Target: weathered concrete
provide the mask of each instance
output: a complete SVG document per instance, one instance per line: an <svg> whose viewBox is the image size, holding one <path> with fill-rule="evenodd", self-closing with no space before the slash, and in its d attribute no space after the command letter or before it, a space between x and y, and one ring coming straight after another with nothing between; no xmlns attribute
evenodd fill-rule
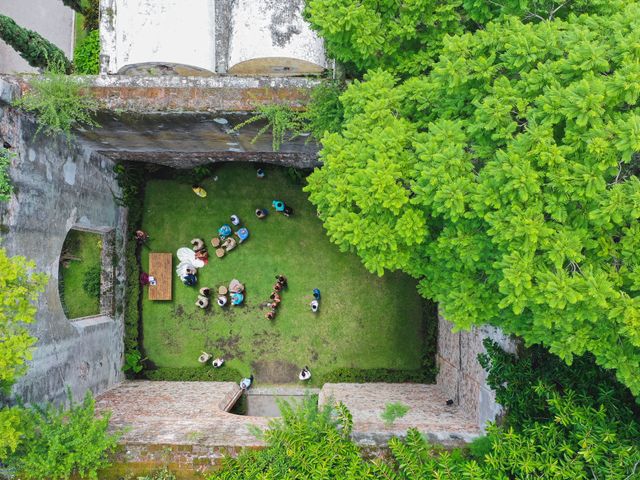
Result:
<svg viewBox="0 0 640 480"><path fill-rule="evenodd" d="M73 10L67 7L59 0L5 0L0 3L0 13L8 16L15 20L20 26L36 31L61 49L70 60L73 55L74 29L75 16ZM34 73L39 70L32 67L11 47L0 39L0 73Z"/></svg>
<svg viewBox="0 0 640 480"><path fill-rule="evenodd" d="M405 436L408 428L416 428L431 441L447 446L459 445L468 442L480 434L478 425L465 409L456 405L446 406L447 397L437 385L404 384L370 383L371 384L324 384L319 397L320 404L329 401L345 403L352 415L354 423L352 436L360 445L384 446L392 436ZM396 420L392 426L386 426L380 416L388 403L401 403L411 408L405 416Z"/></svg>
<svg viewBox="0 0 640 480"><path fill-rule="evenodd" d="M175 64L189 66L211 74L215 71L215 0L103 0L101 7L103 13L101 22L102 52L104 59L105 73L116 74L133 65L146 64L154 65Z"/></svg>
<svg viewBox="0 0 640 480"><path fill-rule="evenodd" d="M256 122L235 131L233 127L248 119L249 115L222 112L210 115L196 114L123 115L119 116L105 115L98 118L102 128L79 131L79 139L98 154L116 161L137 161L160 164L176 168L191 168L197 165L218 162L261 162L300 168L313 168L319 165L317 155L318 147L315 142L309 142L306 135L284 141L279 152L273 152L270 130L254 141L259 130L266 125L264 121Z"/></svg>
<svg viewBox="0 0 640 480"><path fill-rule="evenodd" d="M487 372L481 367L477 360L478 354L486 352L482 343L485 338L490 338L497 342L504 350L515 354L517 346L517 339L504 334L497 328L488 326L480 327L474 327L469 331L453 332L453 324L439 315L437 361L438 369L437 384L447 398L451 399L465 411L483 431L488 421L492 421L502 413L502 408L495 400L495 394L486 383Z"/></svg>
<svg viewBox="0 0 640 480"><path fill-rule="evenodd" d="M234 394L239 388L237 384L230 382L177 382L127 381L99 395L96 403L98 411L110 410L113 414L110 423L110 428L117 430L127 428L121 440L123 444L144 444L197 445L207 447L217 447L264 446L263 442L257 439L251 432L249 426L254 425L264 429L268 423L268 418L235 415L221 410L228 396Z"/></svg>
<svg viewBox="0 0 640 480"><path fill-rule="evenodd" d="M293 75L320 74L327 66L322 39L315 34L303 18L304 0L267 0L263 1L247 0L233 0L231 10L229 48L227 57L228 73L235 75Z"/></svg>
<svg viewBox="0 0 640 480"><path fill-rule="evenodd" d="M171 112L177 113L188 112L251 112L259 105L274 104L286 105L296 109L302 109L308 101L311 89L319 84L320 80L303 78L229 77L186 77L172 76L150 77L96 76L83 76L79 77L86 86L87 91L97 99L101 108L109 111L144 113ZM29 89L30 76L1 76L0 81L0 94L14 97Z"/></svg>
<svg viewBox="0 0 640 480"><path fill-rule="evenodd" d="M97 162L93 161L88 150L68 143L62 138L52 139L42 134L34 138L35 127L29 119L0 104L0 139L9 144L17 155L12 162L10 173L16 191L8 204L0 204L0 223L2 227L2 245L10 255L22 255L34 260L38 270L47 274L49 279L46 289L39 299L36 321L30 328L38 340L28 372L14 386L14 394L23 398L26 402L61 401L65 399L67 386L76 398L82 398L87 389L98 392L121 380L123 341L123 318L102 315L71 322L66 318L61 305L58 289L58 264L62 246L68 231L73 227L116 236L114 250L119 251L122 247L122 236L117 227L122 224L123 213L114 203L113 194L119 192L112 175L112 162L107 159ZM116 302L122 302L122 290L115 289ZM104 312L112 311L112 305L103 304ZM112 270L104 275L122 276Z"/></svg>
<svg viewBox="0 0 640 480"><path fill-rule="evenodd" d="M294 75L319 74L326 66L323 42L309 27L302 17L303 0L270 0L266 1L244 0L101 0L101 72L105 74L160 75L167 73L182 75L208 75L229 73L249 75Z"/></svg>

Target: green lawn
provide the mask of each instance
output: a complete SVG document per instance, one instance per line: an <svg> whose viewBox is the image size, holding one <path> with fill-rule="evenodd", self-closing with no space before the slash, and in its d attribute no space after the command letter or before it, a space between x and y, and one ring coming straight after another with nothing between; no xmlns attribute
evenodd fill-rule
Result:
<svg viewBox="0 0 640 480"><path fill-rule="evenodd" d="M59 277L62 281L62 296L65 313L68 318L78 318L100 314L99 297L94 297L87 294L83 287L83 283L86 271L92 267L100 266L102 243L101 236L96 234L74 230L70 230L63 247L63 252L77 259L69 260L66 267L61 263Z"/></svg>
<svg viewBox="0 0 640 480"><path fill-rule="evenodd" d="M142 267L147 271L149 251L174 253L174 270L177 264L176 250L195 237L204 238L208 245L221 224L228 223L230 214L238 214L251 237L221 260L212 255L208 265L198 271L198 286L215 288L237 277L247 288L245 306L221 309L215 303L206 312L195 306L197 288L184 286L174 274L172 301L149 302L145 288L143 304L143 342L145 355L159 367L191 367L199 365L196 359L202 350L225 357L229 365L246 374L252 372L263 382L295 381L297 370L306 364L317 377L337 367L412 369L420 367L423 349L422 302L411 278L400 274L388 274L381 278L367 272L355 255L340 252L328 239L306 195L284 170L275 167L267 168L267 178L257 180L254 166L227 164L217 168L218 181L208 180L202 183L209 195L204 200L193 193L190 185L172 180L150 180L146 185L143 228L151 237L149 248L142 249ZM267 300L278 272L287 275L290 287L284 291L275 322L266 321L262 305ZM275 213L271 207L273 198L284 200L296 211L290 219ZM309 308L313 287L322 291L321 311L314 315ZM257 207L268 207L271 214L264 220L258 220L253 213Z"/></svg>

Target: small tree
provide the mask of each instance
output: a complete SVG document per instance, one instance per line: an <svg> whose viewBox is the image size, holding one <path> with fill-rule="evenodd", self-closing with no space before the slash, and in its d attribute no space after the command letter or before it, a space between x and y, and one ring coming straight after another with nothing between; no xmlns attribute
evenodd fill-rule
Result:
<svg viewBox="0 0 640 480"><path fill-rule="evenodd" d="M296 112L289 106L276 104L270 104L266 105L258 105L256 108L256 113L249 119L237 125L234 129L236 131L245 126L264 119L268 123L261 128L250 143L255 143L267 130L271 129L272 133L272 147L274 152L279 151L287 133L291 132L291 138L298 136L303 130L304 122L300 114Z"/></svg>
<svg viewBox="0 0 640 480"><path fill-rule="evenodd" d="M64 72L68 73L71 69L71 63L60 49L36 32L29 30L18 25L9 17L4 15L0 15L0 38L16 50L32 67L46 69L52 64L62 65Z"/></svg>
<svg viewBox="0 0 640 480"><path fill-rule="evenodd" d="M44 129L47 134L54 135L62 133L70 140L72 135L71 131L73 127L84 125L89 126L100 126L93 118L93 114L98 110L98 104L94 98L82 90L82 83L79 79L65 75L59 68L54 67L46 72L43 78L34 78L31 83L32 90L28 92L21 98L14 102L14 105L37 115L38 128L37 133Z"/></svg>
<svg viewBox="0 0 640 480"><path fill-rule="evenodd" d="M18 472L20 478L31 480L47 478L52 480L67 479L73 474L81 478L98 479L97 471L110 465L108 457L116 448L119 435L107 434L109 414L105 414L100 418L95 417L95 401L89 391L81 404L75 405L69 396L70 407L67 411L62 407L56 407L51 404L41 407L22 409L22 420L23 434L16 450L3 461L13 471Z"/></svg>
<svg viewBox="0 0 640 480"><path fill-rule="evenodd" d="M7 391L14 382L26 369L25 362L31 359L31 349L36 340L29 332L25 325L33 322L37 311L34 303L46 284L46 277L42 274L33 273L35 263L27 261L24 257L8 257L4 249L0 249L0 390Z"/></svg>
<svg viewBox="0 0 640 480"><path fill-rule="evenodd" d="M386 403L385 409L381 415L381 419L384 421L386 426L388 427L392 426L395 421L396 420L405 416L410 409L407 405L400 403Z"/></svg>

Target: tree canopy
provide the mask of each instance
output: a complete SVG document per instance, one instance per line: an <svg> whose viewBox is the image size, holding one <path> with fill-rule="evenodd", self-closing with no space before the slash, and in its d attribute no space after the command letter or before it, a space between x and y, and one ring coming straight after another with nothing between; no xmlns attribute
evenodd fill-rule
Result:
<svg viewBox="0 0 640 480"><path fill-rule="evenodd" d="M459 327L489 323L523 337L529 344L543 343L567 362L587 351L593 353L601 366L612 368L637 396L640 392L640 269L637 252L640 245L640 181L638 177L640 154L640 5L634 2L607 15L569 15L564 19L528 23L517 17L505 17L475 32L445 37L438 58L428 74L399 81L393 74L379 69L354 82L342 96L344 119L342 132L323 137L322 168L311 174L307 188L331 239L345 250L356 250L369 270L382 274L386 270L402 269L420 280L420 293L439 302L445 316Z"/></svg>
<svg viewBox="0 0 640 480"><path fill-rule="evenodd" d="M400 74L412 75L424 73L438 57L446 37L476 30L483 24L505 15L517 16L528 22L536 22L556 18L562 18L571 13L610 13L622 4L621 0L502 0L498 2L482 0L415 0L400 2L393 0L307 0L305 14L312 27L324 38L328 54L358 71L377 68L384 68Z"/></svg>
<svg viewBox="0 0 640 480"><path fill-rule="evenodd" d="M46 277L42 274L34 273L35 264L22 257L8 257L4 249L0 248L0 389L7 390L13 383L26 369L25 362L31 358L31 349L36 340L29 332L25 325L31 323L35 319L36 309L34 303L44 288Z"/></svg>

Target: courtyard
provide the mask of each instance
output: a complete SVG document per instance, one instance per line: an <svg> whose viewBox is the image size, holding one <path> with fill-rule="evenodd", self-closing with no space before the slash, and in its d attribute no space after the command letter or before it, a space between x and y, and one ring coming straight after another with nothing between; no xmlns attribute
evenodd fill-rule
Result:
<svg viewBox="0 0 640 480"><path fill-rule="evenodd" d="M266 178L256 178L256 166L245 164L220 164L211 177L200 183L208 193L206 199L194 195L189 182L168 178L152 178L146 183L142 229L151 236L141 252L142 270L147 271L150 252L171 252L173 256L173 293L171 301L150 301L145 287L142 303L142 345L147 361L155 367L178 367L213 368L198 364L198 356L204 351L227 360L222 369L234 369L243 375L254 374L258 383L298 383L297 374L305 364L312 370L311 384L320 386L325 375L338 368L414 370L421 368L425 349L423 302L416 291L415 281L404 274L394 273L379 277L367 272L354 254L341 252L328 239L320 221L302 189L304 181L289 169L265 166ZM209 263L198 270L196 287L184 286L175 273L177 248L189 246L192 238L202 238L209 248ZM231 214L237 214L250 233L249 238L221 259L214 256L210 241L222 224L227 224ZM219 307L213 298L207 310L195 306L199 288L208 287L216 291L220 285L228 285L232 279L237 279L246 286L244 305ZM266 320L267 304L276 275L281 273L288 277L288 288L284 290L275 320ZM274 199L283 200L295 210L291 218L276 213L270 206ZM312 313L310 306L313 288L319 288L322 294L319 313ZM255 216L255 208L268 208L270 213L263 221Z"/></svg>

